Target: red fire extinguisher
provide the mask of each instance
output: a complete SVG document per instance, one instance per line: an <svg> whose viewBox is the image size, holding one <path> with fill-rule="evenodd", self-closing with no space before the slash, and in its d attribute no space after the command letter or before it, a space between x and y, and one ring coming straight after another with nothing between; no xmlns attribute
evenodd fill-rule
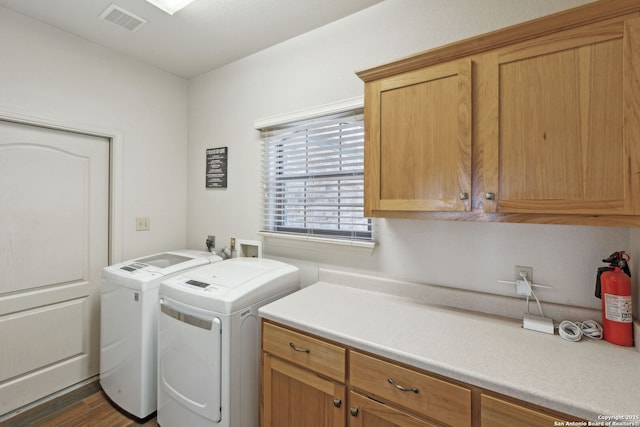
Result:
<svg viewBox="0 0 640 427"><path fill-rule="evenodd" d="M630 275L628 264L630 257L623 251L613 253L609 258L602 260L608 262L610 266L598 268L595 297L602 299L602 323L604 340L622 346L633 346L633 332L632 303Z"/></svg>

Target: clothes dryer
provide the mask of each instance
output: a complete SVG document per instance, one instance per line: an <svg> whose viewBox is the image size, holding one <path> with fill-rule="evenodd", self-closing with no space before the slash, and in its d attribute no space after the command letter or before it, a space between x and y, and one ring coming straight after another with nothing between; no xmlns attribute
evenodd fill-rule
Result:
<svg viewBox="0 0 640 427"><path fill-rule="evenodd" d="M258 427L259 421L260 323L257 310L261 306L299 289L299 270L295 267L278 261L262 258L236 258L220 263L210 265L186 272L162 282L160 289L160 312L158 324L158 403L157 422L163 427Z"/></svg>
<svg viewBox="0 0 640 427"><path fill-rule="evenodd" d="M190 250L181 250L155 254L109 266L103 270L101 300L101 330L100 383L107 396L122 409L138 418L143 418L153 413L157 407L157 339L158 293L161 281L186 270L223 260L218 256L209 252Z"/></svg>

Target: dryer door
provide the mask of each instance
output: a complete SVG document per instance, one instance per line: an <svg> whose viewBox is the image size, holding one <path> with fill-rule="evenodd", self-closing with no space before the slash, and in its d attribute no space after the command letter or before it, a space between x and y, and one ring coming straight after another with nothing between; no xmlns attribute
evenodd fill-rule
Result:
<svg viewBox="0 0 640 427"><path fill-rule="evenodd" d="M211 313L197 308L188 306L163 296L160 300L160 311L158 343L158 357L159 391L158 414L160 419L164 408L173 408L171 412L187 410L193 413L180 417L185 420L194 413L210 421L219 422L221 418L221 320Z"/></svg>

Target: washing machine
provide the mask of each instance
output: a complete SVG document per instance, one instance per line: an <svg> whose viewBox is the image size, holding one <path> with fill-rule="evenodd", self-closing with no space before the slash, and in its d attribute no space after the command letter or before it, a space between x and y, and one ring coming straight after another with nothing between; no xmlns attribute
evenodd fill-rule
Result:
<svg viewBox="0 0 640 427"><path fill-rule="evenodd" d="M180 250L155 254L106 267L102 273L101 319L100 383L107 396L122 409L138 418L144 418L157 410L157 328L159 286L162 280L189 269L217 262L223 259L209 252L190 250Z"/></svg>
<svg viewBox="0 0 640 427"><path fill-rule="evenodd" d="M259 421L260 323L257 308L299 289L299 270L295 267L278 261L262 258L235 258L186 272L162 282L160 289L160 312L158 324L158 402L157 421L161 427L258 427Z"/></svg>

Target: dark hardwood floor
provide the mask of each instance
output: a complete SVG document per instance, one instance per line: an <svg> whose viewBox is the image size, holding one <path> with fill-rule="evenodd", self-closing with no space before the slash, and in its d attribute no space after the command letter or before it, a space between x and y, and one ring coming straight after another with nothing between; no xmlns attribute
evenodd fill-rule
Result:
<svg viewBox="0 0 640 427"><path fill-rule="evenodd" d="M97 381L86 385L78 389L28 410L0 423L1 427L18 427L27 426L50 427L94 427L134 427L138 426L157 427L158 425L154 414L146 419L140 421L121 411L110 402Z"/></svg>

